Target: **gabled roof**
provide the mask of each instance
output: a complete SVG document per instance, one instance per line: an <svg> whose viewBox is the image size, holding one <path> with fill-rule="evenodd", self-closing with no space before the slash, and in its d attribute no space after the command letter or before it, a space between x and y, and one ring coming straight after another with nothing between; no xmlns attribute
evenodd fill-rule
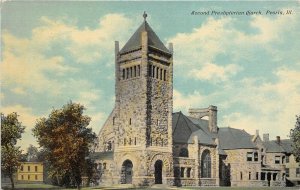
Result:
<svg viewBox="0 0 300 190"><path fill-rule="evenodd" d="M269 141L265 141L264 144L265 148L266 146L266 152L273 153L291 153L292 151L292 144L291 140L287 139L283 139L285 140L281 140L279 144L276 140Z"/></svg>
<svg viewBox="0 0 300 190"><path fill-rule="evenodd" d="M223 128L219 128L218 134L219 140L219 144L222 150L231 149L252 149L256 148L255 144L252 141L252 136L245 131L244 130L236 129L228 127L225 128L221 127Z"/></svg>
<svg viewBox="0 0 300 190"><path fill-rule="evenodd" d="M173 141L179 143L193 143L193 137L197 135L198 139L202 144L215 145L214 140L213 142L212 137L209 132L205 132L207 131L201 126L194 123L186 116L180 112L178 112L173 114L173 126L172 124L173 130ZM205 122L202 124L207 125Z"/></svg>
<svg viewBox="0 0 300 190"><path fill-rule="evenodd" d="M120 53L123 53L131 51L137 49L141 47L141 36L142 32L146 31L148 36L148 46L150 46L165 52L167 53L171 53L170 52L161 41L157 35L155 33L147 22L146 19L142 24L131 37L122 49L121 49Z"/></svg>
<svg viewBox="0 0 300 190"><path fill-rule="evenodd" d="M291 140L289 139L282 139L281 142L281 144L283 148L286 152L286 153L290 154L288 153L292 153L293 147L292 149L292 144L293 144Z"/></svg>

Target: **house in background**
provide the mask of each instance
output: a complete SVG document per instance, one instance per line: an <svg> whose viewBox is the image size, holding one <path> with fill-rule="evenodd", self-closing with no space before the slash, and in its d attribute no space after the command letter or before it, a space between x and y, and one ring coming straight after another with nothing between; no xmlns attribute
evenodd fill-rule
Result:
<svg viewBox="0 0 300 190"><path fill-rule="evenodd" d="M17 176L17 182L20 183L43 183L43 177L44 167L42 162L21 162L21 165L18 170L17 173L16 178Z"/></svg>

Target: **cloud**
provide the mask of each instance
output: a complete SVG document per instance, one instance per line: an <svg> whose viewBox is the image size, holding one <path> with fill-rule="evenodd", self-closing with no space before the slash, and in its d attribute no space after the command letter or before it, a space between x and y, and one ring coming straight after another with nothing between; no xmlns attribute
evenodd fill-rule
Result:
<svg viewBox="0 0 300 190"><path fill-rule="evenodd" d="M24 107L23 105L12 105L14 106L10 106L2 107L1 110L5 115L9 114L13 112L16 112L19 116L18 118L20 122L22 122L23 125L26 126L26 132L30 132L30 130L34 127L36 119L40 116L33 114L32 109L28 107Z"/></svg>
<svg viewBox="0 0 300 190"><path fill-rule="evenodd" d="M173 106L175 111L178 111L187 112L189 108L197 108L200 106L206 105L206 97L201 94L200 92L196 91L195 90L192 94L188 94L186 95L175 89L173 91Z"/></svg>
<svg viewBox="0 0 300 190"><path fill-rule="evenodd" d="M45 91L50 92L57 92L53 89L59 88L59 82L53 77L46 76L50 73L54 76L59 75L71 70L73 69L64 64L64 58L61 56L47 57L41 53L35 45L35 40L31 41L27 39L19 39L10 34L6 32L3 35L3 61L0 66L2 72L1 77L1 81L3 81L3 86L8 87L15 89L19 89L23 88L27 89L29 88L34 91L40 93Z"/></svg>
<svg viewBox="0 0 300 190"><path fill-rule="evenodd" d="M234 112L226 114L220 120L223 126L230 126L236 128L241 128L253 133L256 129L260 129L264 133L269 133L274 138L276 135L283 134L286 138L289 133L290 129L294 127L295 121L295 115L299 115L300 111L299 109L300 105L300 81L296 79L300 77L300 68L289 69L285 67L281 67L274 71L273 73L277 79L276 82L263 82L259 79L248 78L234 84L227 90L223 93L233 94L235 95L228 99L230 105L245 105L245 110L242 109L238 112ZM240 89L236 86L241 86L244 88Z"/></svg>
<svg viewBox="0 0 300 190"><path fill-rule="evenodd" d="M249 27L251 32L243 27L241 28L239 20L231 17L215 18L210 17L198 27L194 28L191 32L179 33L167 40L174 43L175 54L174 55L175 64L180 72L188 72L189 74L183 76L188 79L191 78L201 80L208 80L212 82L223 82L230 78L235 76L245 69L245 63L253 62L257 62L260 55L263 55L271 60L277 61L285 61L286 57L291 58L292 52L295 56L295 50L299 49L299 45L295 45L295 42L290 43L288 47L289 51L282 49L288 45L286 39L290 37L295 38L299 35L298 23L298 19L296 15L287 15L278 17L254 16L249 20Z"/></svg>
<svg viewBox="0 0 300 190"><path fill-rule="evenodd" d="M23 88L17 87L10 90L12 91L12 92L16 94L23 95L27 94Z"/></svg>
<svg viewBox="0 0 300 190"><path fill-rule="evenodd" d="M106 56L106 54L113 54L113 45L115 40L123 40L126 35L126 32L119 32L122 31L127 31L126 29L131 27L133 23L131 20L125 17L121 14L108 14L99 19L99 24L95 29L91 29L86 27L80 30L74 23L66 23L62 20L52 20L46 17L42 17L41 21L43 25L33 30L33 37L44 44L51 44L62 41L67 44L65 48L71 55L77 63L81 63L86 64L95 62Z"/></svg>
<svg viewBox="0 0 300 190"><path fill-rule="evenodd" d="M224 66L220 66L215 64L209 63L205 63L201 69L192 69L189 76L192 76L200 80L216 81L224 81L228 80L229 77L236 74L237 72L241 70L241 67L237 65L233 64L231 64Z"/></svg>

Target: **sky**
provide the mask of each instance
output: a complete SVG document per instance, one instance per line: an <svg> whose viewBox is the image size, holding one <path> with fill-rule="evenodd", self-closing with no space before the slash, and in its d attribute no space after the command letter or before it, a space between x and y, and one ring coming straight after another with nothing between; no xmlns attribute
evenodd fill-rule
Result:
<svg viewBox="0 0 300 190"><path fill-rule="evenodd" d="M114 106L114 41L119 41L121 49L137 28L143 23L143 11L148 13L147 21L156 33L165 44L172 42L174 46L174 112L181 111L187 115L189 108L205 108L212 104L218 107L218 126L243 129L253 135L257 129L260 134L269 133L271 140L280 135L283 139L288 138L290 129L295 127L296 116L300 113L300 1L200 1L171 1L159 2L137 1L109 2L91 1L87 2L69 1L7 1L1 4L1 62L0 66L1 88L0 97L2 113L18 112L19 120L27 127L19 144L25 150L31 144L38 146L31 132L38 118L47 117L53 109L58 109L70 101L83 104L86 108L85 113L92 118L90 126L97 135Z"/></svg>

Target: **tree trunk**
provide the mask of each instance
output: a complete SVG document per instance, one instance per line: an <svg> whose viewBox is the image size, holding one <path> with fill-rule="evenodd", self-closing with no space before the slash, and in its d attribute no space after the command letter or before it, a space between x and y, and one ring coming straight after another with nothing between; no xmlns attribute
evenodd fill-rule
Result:
<svg viewBox="0 0 300 190"><path fill-rule="evenodd" d="M14 189L14 185L13 174L11 174L10 177L11 184L11 188Z"/></svg>

